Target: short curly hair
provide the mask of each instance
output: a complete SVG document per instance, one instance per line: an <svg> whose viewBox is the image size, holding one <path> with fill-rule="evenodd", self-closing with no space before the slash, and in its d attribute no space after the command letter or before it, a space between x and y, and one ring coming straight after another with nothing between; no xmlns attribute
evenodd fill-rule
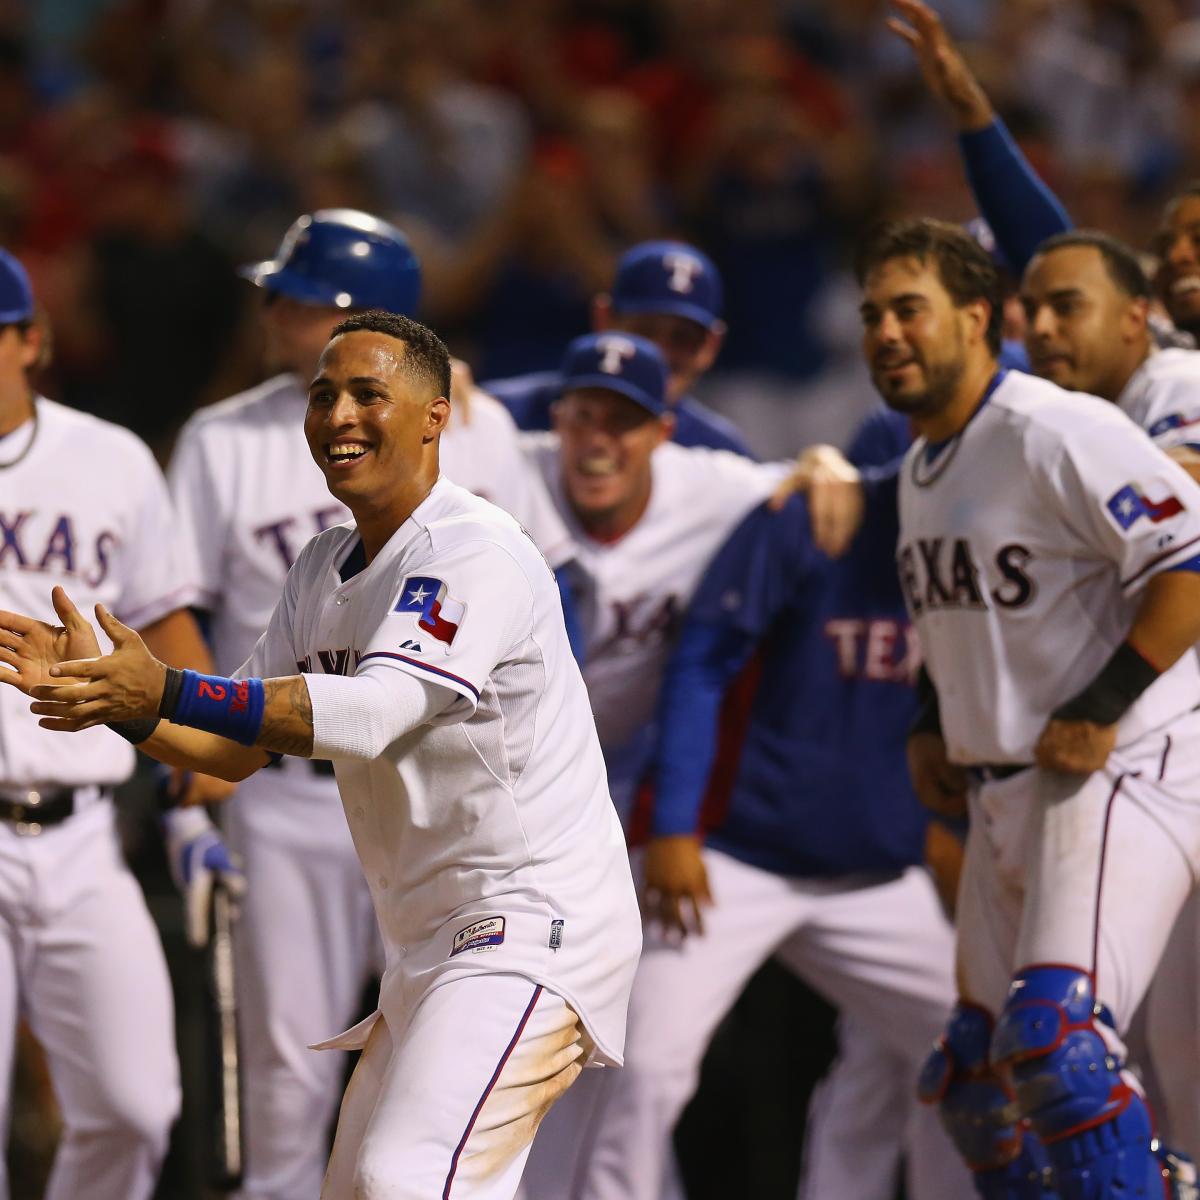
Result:
<svg viewBox="0 0 1200 1200"><path fill-rule="evenodd" d="M992 258L965 229L952 223L930 218L911 218L886 222L873 229L859 242L854 259L854 271L859 284L863 285L870 272L889 260L909 257L923 263L934 262L940 281L957 307L982 300L988 303L990 310L986 336L987 345L994 355L999 353L1002 340L1004 291L1000 274Z"/></svg>

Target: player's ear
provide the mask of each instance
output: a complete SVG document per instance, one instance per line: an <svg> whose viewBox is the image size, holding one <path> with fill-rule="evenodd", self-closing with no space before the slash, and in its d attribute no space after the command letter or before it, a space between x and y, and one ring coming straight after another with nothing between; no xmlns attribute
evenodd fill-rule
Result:
<svg viewBox="0 0 1200 1200"><path fill-rule="evenodd" d="M594 297L591 304L592 331L599 333L610 329L612 324L612 314L611 297L607 294L599 294Z"/></svg>
<svg viewBox="0 0 1200 1200"><path fill-rule="evenodd" d="M699 375L707 372L713 365L725 340L726 328L724 321L716 321L707 331L704 343L698 356L696 364Z"/></svg>
<svg viewBox="0 0 1200 1200"><path fill-rule="evenodd" d="M1128 302L1121 318L1121 330L1126 340L1135 340L1144 336L1148 328L1150 313L1150 301L1143 297L1135 297Z"/></svg>
<svg viewBox="0 0 1200 1200"><path fill-rule="evenodd" d="M40 321L35 321L22 331L22 347L21 364L23 369L27 371L44 368L50 364L50 345L48 333Z"/></svg>
<svg viewBox="0 0 1200 1200"><path fill-rule="evenodd" d="M963 305L961 310L967 321L971 334L972 340L981 343L986 342L987 333L991 317L991 306L986 300L980 299Z"/></svg>
<svg viewBox="0 0 1200 1200"><path fill-rule="evenodd" d="M659 417L657 424L657 432L658 436L655 445L656 447L670 440L674 433L676 421L674 414L670 413L666 413Z"/></svg>
<svg viewBox="0 0 1200 1200"><path fill-rule="evenodd" d="M426 413L426 426L423 440L427 443L442 433L448 425L452 410L450 401L446 397L438 396L430 404Z"/></svg>

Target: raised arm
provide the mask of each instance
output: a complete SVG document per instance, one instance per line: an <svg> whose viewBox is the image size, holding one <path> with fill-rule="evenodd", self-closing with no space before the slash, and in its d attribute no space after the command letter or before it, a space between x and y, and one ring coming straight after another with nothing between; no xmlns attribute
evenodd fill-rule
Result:
<svg viewBox="0 0 1200 1200"><path fill-rule="evenodd" d="M898 16L889 19L888 26L912 48L929 91L950 114L959 132L959 146L966 174L980 212L992 230L997 245L1011 269L1019 276L1043 240L1072 228L1072 221L1057 197L1038 176L1013 139L935 11L919 0L890 0Z"/></svg>

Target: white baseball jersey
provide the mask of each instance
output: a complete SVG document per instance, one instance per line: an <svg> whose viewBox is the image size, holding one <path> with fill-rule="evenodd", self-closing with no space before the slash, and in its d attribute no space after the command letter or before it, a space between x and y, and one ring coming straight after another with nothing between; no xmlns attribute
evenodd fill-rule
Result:
<svg viewBox="0 0 1200 1200"><path fill-rule="evenodd" d="M1153 350L1130 378L1117 400L1117 405L1165 451L1178 446L1200 447L1200 352L1181 348Z"/></svg>
<svg viewBox="0 0 1200 1200"><path fill-rule="evenodd" d="M1129 633L1143 587L1154 574L1200 555L1200 488L1116 407L1018 372L1008 372L961 434L931 457L925 439L917 439L904 460L900 482L899 574L940 701L943 729L951 759L963 764L1032 763L1034 746L1052 711L1084 688ZM1118 746L1164 725L1200 702L1200 674L1195 657L1189 654L1161 676L1119 723Z"/></svg>
<svg viewBox="0 0 1200 1200"><path fill-rule="evenodd" d="M195 414L182 429L168 472L190 569L202 588L199 604L213 613L210 636L218 669L231 670L245 659L264 629L280 594L288 570L310 537L349 518L349 511L329 494L322 473L311 458L302 427L308 396L296 376L285 374ZM507 509L528 529L550 562L561 564L569 539L538 479L523 468L515 425L499 403L478 390L472 395L470 423L454 418L441 440L442 470L450 478Z"/></svg>
<svg viewBox="0 0 1200 1200"><path fill-rule="evenodd" d="M616 541L604 543L590 537L574 515L563 487L558 436L554 434L524 434L522 440L573 539L571 575L581 590L579 612L586 643L584 674L618 809L623 812L646 764L653 742L653 719L663 671L691 597L709 561L740 521L770 494L790 469L788 464L760 464L727 451L661 444L651 456L652 488L648 507L633 529Z"/></svg>
<svg viewBox="0 0 1200 1200"><path fill-rule="evenodd" d="M60 584L84 614L90 616L94 604L101 601L125 624L142 629L196 598L179 557L177 530L163 476L145 444L130 431L38 396L36 432L29 422L0 442L0 463L20 455L33 431L34 442L20 460L0 471L0 605L57 624L50 598L52 587ZM135 763L132 746L106 728L95 728L66 738L39 727L25 696L8 687L0 689L0 781L8 785L52 784L69 786L117 784L129 776Z"/></svg>
<svg viewBox="0 0 1200 1200"><path fill-rule="evenodd" d="M304 673L404 672L448 689L448 706L435 721L399 739L374 761L336 761L339 790L383 934L387 956L380 1005L392 1028L428 988L457 976L491 972L522 974L562 995L582 1017L604 1062L620 1062L628 994L640 945L640 923L623 837L608 795L602 758L583 682L568 645L556 583L539 550L510 516L443 478L367 567L343 580L338 572L359 541L352 524L329 529L307 545L289 574L282 598L244 672L268 677Z"/></svg>

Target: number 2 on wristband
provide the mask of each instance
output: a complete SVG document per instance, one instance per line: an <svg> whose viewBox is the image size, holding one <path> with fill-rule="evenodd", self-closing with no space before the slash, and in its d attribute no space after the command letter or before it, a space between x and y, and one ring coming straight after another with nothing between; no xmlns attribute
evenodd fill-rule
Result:
<svg viewBox="0 0 1200 1200"><path fill-rule="evenodd" d="M200 697L220 701L226 700L227 691L222 685L215 685L204 679L199 679L197 692Z"/></svg>

